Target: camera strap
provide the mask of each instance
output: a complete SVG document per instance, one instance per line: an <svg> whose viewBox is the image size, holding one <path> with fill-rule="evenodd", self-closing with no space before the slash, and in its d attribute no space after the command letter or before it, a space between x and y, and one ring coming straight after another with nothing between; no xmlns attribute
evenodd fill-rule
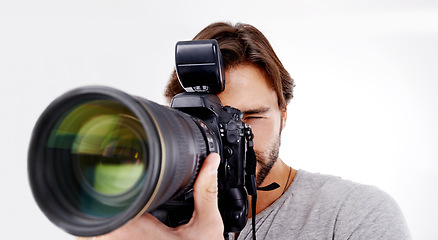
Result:
<svg viewBox="0 0 438 240"><path fill-rule="evenodd" d="M255 225L256 210L257 194L257 190L255 178L256 172L256 166L257 162L255 153L253 140L254 136L250 127L246 123L245 128L245 136L247 141L246 162L246 175L245 184L249 195L253 196L252 197L251 205L252 207L252 231L253 239L256 240Z"/></svg>
<svg viewBox="0 0 438 240"><path fill-rule="evenodd" d="M246 123L245 130L245 134L247 142L246 161L246 174L245 185L249 195L253 196L251 202L252 207L251 212L252 210L252 231L253 239L256 240L255 223L256 212L257 194L257 190L264 191L269 191L279 188L279 184L275 182L268 185L264 187L257 188L256 183L256 166L257 162L256 155L254 149L254 145L253 140L254 136L250 127Z"/></svg>

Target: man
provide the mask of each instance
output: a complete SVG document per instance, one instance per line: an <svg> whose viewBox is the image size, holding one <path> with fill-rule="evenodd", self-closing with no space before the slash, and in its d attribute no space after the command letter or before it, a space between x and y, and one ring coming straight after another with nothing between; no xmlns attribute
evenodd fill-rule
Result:
<svg viewBox="0 0 438 240"><path fill-rule="evenodd" d="M294 83L263 34L251 25L243 24L232 25L227 23L214 23L203 30L193 39L217 39L224 57L226 86L225 91L217 95L224 104L240 109L244 114L243 120L251 126L255 137L254 142L258 164L256 182L259 187L275 182L281 186L273 191L258 191L256 229L257 239L410 239L409 233L401 211L390 197L376 188L346 181L336 177L310 173L289 167L278 157L281 132L287 121L287 104L291 100ZM134 220L117 230L107 235L102 239L223 239L223 228L217 205L217 176L216 172L219 162L218 154L211 154L206 159L194 186L195 210L192 218L188 224L175 228L169 228L148 214ZM177 82L176 74L172 75L165 94L169 101L176 94L183 91ZM239 239L252 239L250 220L241 234L229 236Z"/></svg>

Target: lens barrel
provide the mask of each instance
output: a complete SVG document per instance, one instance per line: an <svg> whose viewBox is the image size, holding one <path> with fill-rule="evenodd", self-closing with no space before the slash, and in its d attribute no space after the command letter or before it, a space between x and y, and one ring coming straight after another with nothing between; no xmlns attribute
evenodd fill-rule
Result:
<svg viewBox="0 0 438 240"><path fill-rule="evenodd" d="M28 171L30 185L35 199L42 211L56 225L75 236L95 236L104 234L114 230L139 215L153 210L167 201L185 192L191 188L201 165L208 152L205 134L199 124L200 120L186 114L139 97L132 96L113 88L94 86L78 88L63 94L49 105L38 120L32 134L28 156Z"/></svg>

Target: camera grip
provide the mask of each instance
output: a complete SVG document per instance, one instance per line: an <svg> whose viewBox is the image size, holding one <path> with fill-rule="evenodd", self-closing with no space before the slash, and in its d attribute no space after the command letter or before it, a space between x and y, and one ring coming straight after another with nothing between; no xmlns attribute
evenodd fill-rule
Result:
<svg viewBox="0 0 438 240"><path fill-rule="evenodd" d="M224 224L224 228L225 232L239 232L245 227L248 217L248 196L246 191L244 187L237 188L231 188L225 191L219 192L219 208Z"/></svg>

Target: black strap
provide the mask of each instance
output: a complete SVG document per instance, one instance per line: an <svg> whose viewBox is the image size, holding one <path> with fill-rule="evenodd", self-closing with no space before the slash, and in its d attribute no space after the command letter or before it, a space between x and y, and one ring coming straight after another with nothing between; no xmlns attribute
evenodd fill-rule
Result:
<svg viewBox="0 0 438 240"><path fill-rule="evenodd" d="M254 136L250 127L247 124L245 127L245 133L247 141L246 162L246 176L245 183L248 193L248 194L252 196L252 229L253 239L256 240L255 223L256 212L257 194L257 190L255 178L256 172L256 166L257 162L255 153L253 140Z"/></svg>
<svg viewBox="0 0 438 240"><path fill-rule="evenodd" d="M262 191L271 191L276 189L280 187L280 185L278 183L274 182L266 186L262 187L258 187L257 190Z"/></svg>
<svg viewBox="0 0 438 240"><path fill-rule="evenodd" d="M252 196L252 229L253 239L255 240L256 238L255 224L256 224L255 220L256 214L256 209L257 195L253 195L255 196Z"/></svg>
<svg viewBox="0 0 438 240"><path fill-rule="evenodd" d="M270 191L279 188L279 184L275 182L268 185L264 187L257 188L256 183L256 167L257 161L254 149L254 145L253 140L254 136L250 127L247 124L245 127L245 134L247 141L246 161L246 165L245 169L246 173L245 185L247 189L249 195L253 196L252 197L252 229L253 240L256 240L256 231L255 224L256 212L257 194L257 190L264 191Z"/></svg>

